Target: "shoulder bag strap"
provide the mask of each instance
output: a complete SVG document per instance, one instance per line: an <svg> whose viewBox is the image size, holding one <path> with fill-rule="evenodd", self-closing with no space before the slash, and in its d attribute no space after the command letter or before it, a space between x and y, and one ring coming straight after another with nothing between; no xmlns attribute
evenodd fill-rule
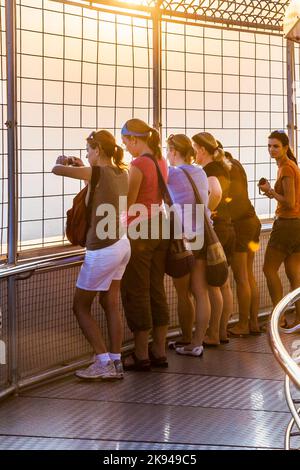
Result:
<svg viewBox="0 0 300 470"><path fill-rule="evenodd" d="M95 189L99 180L100 174L100 167L98 166L92 166L91 187L88 201L86 213L87 215L87 219L88 225L90 224L90 220L92 209L93 200L95 191Z"/></svg>
<svg viewBox="0 0 300 470"><path fill-rule="evenodd" d="M203 202L197 187L193 179L187 170L184 169L179 167L179 169L183 171L188 179L191 185L194 192L195 197L197 205L198 204L203 204Z"/></svg>
<svg viewBox="0 0 300 470"><path fill-rule="evenodd" d="M150 158L154 163L156 167L158 179L158 183L160 188L163 200L169 205L171 206L173 203L173 201L168 188L161 171L156 158L153 155L146 153L141 156L145 157Z"/></svg>

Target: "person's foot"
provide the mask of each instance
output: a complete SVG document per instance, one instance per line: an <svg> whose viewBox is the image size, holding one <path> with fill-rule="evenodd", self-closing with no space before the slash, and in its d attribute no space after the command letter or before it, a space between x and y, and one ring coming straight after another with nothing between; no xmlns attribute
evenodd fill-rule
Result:
<svg viewBox="0 0 300 470"><path fill-rule="evenodd" d="M281 328L283 328L285 333L292 333L299 332L300 334L300 321L296 320L291 324L289 325L287 321L286 320L285 326L281 326Z"/></svg>
<svg viewBox="0 0 300 470"><path fill-rule="evenodd" d="M112 379L116 379L121 378L117 374L114 364L111 360L107 364L103 364L99 361L96 361L87 368L83 370L76 370L75 375L79 378L89 380L95 380L100 379L105 380Z"/></svg>
<svg viewBox="0 0 300 470"><path fill-rule="evenodd" d="M184 355L196 357L201 357L203 354L203 347L202 345L198 346L194 345L191 344L191 345L183 347L177 347L176 349L176 353L180 355Z"/></svg>
<svg viewBox="0 0 300 470"><path fill-rule="evenodd" d="M228 329L228 332L229 336L236 337L245 337L249 336L250 332L248 327L245 327L241 325L238 324L232 327L233 328Z"/></svg>
<svg viewBox="0 0 300 470"><path fill-rule="evenodd" d="M138 359L134 352L128 356L123 359L123 366L125 371L133 371L146 372L151 371L151 363L149 358L145 359Z"/></svg>
<svg viewBox="0 0 300 470"><path fill-rule="evenodd" d="M249 331L251 335L258 335L262 332L259 324L257 319L255 320L250 320L249 325Z"/></svg>
<svg viewBox="0 0 300 470"><path fill-rule="evenodd" d="M209 336L205 336L203 341L203 345L206 347L215 347L220 345L220 343L219 338L213 338Z"/></svg>

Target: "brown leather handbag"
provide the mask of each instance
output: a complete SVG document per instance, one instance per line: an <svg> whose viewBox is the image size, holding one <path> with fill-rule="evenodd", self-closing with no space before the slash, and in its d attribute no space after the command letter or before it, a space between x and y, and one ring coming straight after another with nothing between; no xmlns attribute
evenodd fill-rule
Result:
<svg viewBox="0 0 300 470"><path fill-rule="evenodd" d="M92 167L91 188L88 204L86 206L86 198L88 190L88 184L74 197L72 208L67 211L66 228L66 235L71 244L86 247L86 238L90 223L90 222L94 192L100 176L100 167L96 166Z"/></svg>

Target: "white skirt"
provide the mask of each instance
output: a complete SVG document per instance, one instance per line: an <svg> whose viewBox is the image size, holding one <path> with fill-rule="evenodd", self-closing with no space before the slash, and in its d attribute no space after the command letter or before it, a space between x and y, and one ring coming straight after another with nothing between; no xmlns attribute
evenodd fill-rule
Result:
<svg viewBox="0 0 300 470"><path fill-rule="evenodd" d="M108 291L113 280L121 280L128 262L131 254L130 243L126 236L123 236L119 241L108 247L96 250L87 250L85 256L84 261L78 276L76 287L84 290L93 291Z"/></svg>

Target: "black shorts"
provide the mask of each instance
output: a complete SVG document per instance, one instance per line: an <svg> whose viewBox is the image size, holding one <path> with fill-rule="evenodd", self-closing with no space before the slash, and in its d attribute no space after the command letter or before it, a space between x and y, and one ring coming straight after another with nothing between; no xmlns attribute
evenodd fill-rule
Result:
<svg viewBox="0 0 300 470"><path fill-rule="evenodd" d="M268 244L268 246L276 250L286 253L287 257L293 253L300 252L300 219L289 219L279 218L275 220L273 225Z"/></svg>
<svg viewBox="0 0 300 470"><path fill-rule="evenodd" d="M250 244L254 242L257 246L259 244L259 240L261 229L261 223L256 215L251 217L234 221L233 224L235 232L236 237L235 252L247 252L251 246Z"/></svg>
<svg viewBox="0 0 300 470"><path fill-rule="evenodd" d="M235 249L235 232L232 224L230 223L224 223L220 222L214 224L214 229L224 250L228 264L230 266L231 262Z"/></svg>

